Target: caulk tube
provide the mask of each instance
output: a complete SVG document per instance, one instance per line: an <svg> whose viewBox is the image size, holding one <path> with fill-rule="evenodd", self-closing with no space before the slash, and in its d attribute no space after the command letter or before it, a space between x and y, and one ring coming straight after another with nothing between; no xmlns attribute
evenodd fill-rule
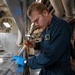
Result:
<svg viewBox="0 0 75 75"><path fill-rule="evenodd" d="M19 52L18 56L20 56L24 51L26 47L26 45L23 46L23 47Z"/></svg>

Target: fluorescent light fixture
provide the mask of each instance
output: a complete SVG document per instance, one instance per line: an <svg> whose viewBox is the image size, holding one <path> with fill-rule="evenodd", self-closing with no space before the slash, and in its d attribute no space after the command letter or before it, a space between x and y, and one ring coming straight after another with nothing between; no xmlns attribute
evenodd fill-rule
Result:
<svg viewBox="0 0 75 75"><path fill-rule="evenodd" d="M4 62L3 61L3 58L0 58L0 63Z"/></svg>
<svg viewBox="0 0 75 75"><path fill-rule="evenodd" d="M10 28L11 27L8 22L3 22L4 25L8 28Z"/></svg>

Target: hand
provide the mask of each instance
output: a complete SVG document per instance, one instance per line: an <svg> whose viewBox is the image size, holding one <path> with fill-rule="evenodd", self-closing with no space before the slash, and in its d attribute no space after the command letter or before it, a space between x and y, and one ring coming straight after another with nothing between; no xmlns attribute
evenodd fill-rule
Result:
<svg viewBox="0 0 75 75"><path fill-rule="evenodd" d="M11 61L15 61L15 63L18 67L16 71L18 73L23 71L25 65L24 62L24 58L23 58L19 56L13 56L11 59Z"/></svg>
<svg viewBox="0 0 75 75"><path fill-rule="evenodd" d="M28 40L27 43L28 43L30 48L34 48L35 46L35 41L33 40Z"/></svg>
<svg viewBox="0 0 75 75"><path fill-rule="evenodd" d="M13 56L11 59L11 61L16 61L16 59L20 56Z"/></svg>

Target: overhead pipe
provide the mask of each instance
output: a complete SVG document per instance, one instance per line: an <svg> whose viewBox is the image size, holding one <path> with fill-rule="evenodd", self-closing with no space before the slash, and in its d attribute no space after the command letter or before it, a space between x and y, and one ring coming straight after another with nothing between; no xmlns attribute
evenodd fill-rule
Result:
<svg viewBox="0 0 75 75"><path fill-rule="evenodd" d="M62 17L64 14L64 10L61 0L50 0L50 2L53 7L55 11L55 15L58 17L62 18Z"/></svg>
<svg viewBox="0 0 75 75"><path fill-rule="evenodd" d="M72 0L61 0L64 8L66 17L73 17L73 9L72 4Z"/></svg>
<svg viewBox="0 0 75 75"><path fill-rule="evenodd" d="M16 0L6 0L7 4L8 7L12 15L16 22L21 33L24 38L25 36L25 26L23 22L22 11L20 3L20 0L14 1Z"/></svg>

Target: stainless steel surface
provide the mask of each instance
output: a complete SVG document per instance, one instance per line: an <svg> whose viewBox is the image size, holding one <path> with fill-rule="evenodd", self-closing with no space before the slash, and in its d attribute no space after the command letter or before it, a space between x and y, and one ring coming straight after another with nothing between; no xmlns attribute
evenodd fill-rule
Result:
<svg viewBox="0 0 75 75"><path fill-rule="evenodd" d="M0 52L0 66L0 70L2 73L0 75L4 75L5 71L6 73L7 67L8 69L10 64L11 64L10 58L13 54L14 56L17 51L18 51L19 47L16 45L17 35L16 33L0 33L0 45L3 47L4 51L5 52ZM14 64L11 68L11 69L8 73L7 75L11 75L13 71L14 74L16 70L16 65ZM2 61L3 59L3 62L1 62ZM11 73L11 71L12 71L12 72ZM21 74L20 73L20 75L21 75Z"/></svg>
<svg viewBox="0 0 75 75"><path fill-rule="evenodd" d="M2 52L0 52L0 55L4 56L2 57L0 57L0 75L5 75L3 73L6 71L9 66L10 62L11 64L10 59L11 56L8 52L4 51ZM11 69L13 71L11 72L10 70L8 73L8 75L12 74L12 72L16 72L15 71L16 67L14 64ZM3 57L6 56L5 55L9 57Z"/></svg>
<svg viewBox="0 0 75 75"><path fill-rule="evenodd" d="M8 68L1 74L6 75L10 72L8 71L11 71L11 67L14 65L15 61L12 61ZM25 50L26 46L25 44L22 48L20 48L17 55L21 55ZM16 55L16 54L15 53L15 55Z"/></svg>
<svg viewBox="0 0 75 75"><path fill-rule="evenodd" d="M10 54L13 55L19 50L19 47L16 45L17 35L16 33L0 33L0 43L1 45L4 49L6 51Z"/></svg>

